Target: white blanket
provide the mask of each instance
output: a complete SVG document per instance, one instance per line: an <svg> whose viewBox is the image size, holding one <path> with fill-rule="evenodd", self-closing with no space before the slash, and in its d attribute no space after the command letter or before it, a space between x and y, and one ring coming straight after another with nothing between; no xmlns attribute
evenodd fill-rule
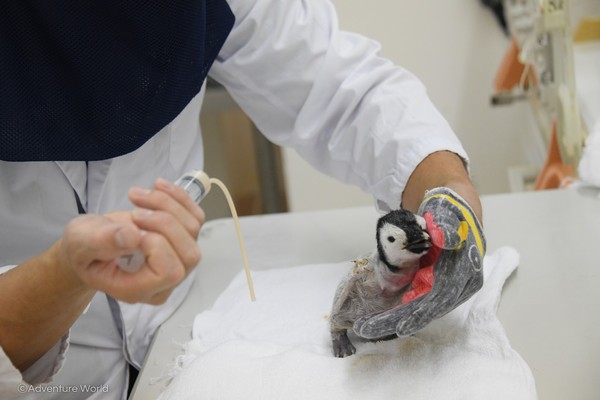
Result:
<svg viewBox="0 0 600 400"><path fill-rule="evenodd" d="M584 183L597 187L600 187L600 120L588 133L583 151L582 158L579 164L578 169L579 176Z"/></svg>
<svg viewBox="0 0 600 400"><path fill-rule="evenodd" d="M587 137L581 160L578 167L579 176L584 183L600 187L600 41L579 43L574 47L575 69L577 91L580 111L582 118L587 130Z"/></svg>
<svg viewBox="0 0 600 400"><path fill-rule="evenodd" d="M187 345L173 380L161 396L160 400L211 399L328 399L450 399L505 400L536 399L535 384L529 367L511 347L496 313L503 283L519 263L519 255L512 248L502 248L484 258L485 286L469 301L412 337L376 343L355 342L357 354L340 360L332 355L327 318L335 289L342 276L353 267L352 263L314 265L253 272L258 302L249 302L244 276L240 274L219 298L212 309L201 313L195 318L192 341Z"/></svg>

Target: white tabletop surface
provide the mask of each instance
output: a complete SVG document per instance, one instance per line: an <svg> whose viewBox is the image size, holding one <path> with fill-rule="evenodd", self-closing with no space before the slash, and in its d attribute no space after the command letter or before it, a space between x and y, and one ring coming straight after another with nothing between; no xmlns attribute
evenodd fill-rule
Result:
<svg viewBox="0 0 600 400"><path fill-rule="evenodd" d="M600 249L600 194L593 190L570 189L558 191L483 196L484 226L489 252L506 245L514 247L521 255L520 266L505 286L498 314L513 346L532 368L540 400L599 400L600 394L600 265L593 250ZM378 216L371 207L282 214L241 218L251 268L255 270L349 260L374 248L375 222ZM209 307L243 266L232 220L224 219L209 222L204 227L199 241L203 255L192 290L185 302L158 331L131 397L132 400L155 399L168 381L165 377L173 367L176 356L182 353L182 344L190 340L191 326L195 315ZM255 294L260 302L260 293Z"/></svg>

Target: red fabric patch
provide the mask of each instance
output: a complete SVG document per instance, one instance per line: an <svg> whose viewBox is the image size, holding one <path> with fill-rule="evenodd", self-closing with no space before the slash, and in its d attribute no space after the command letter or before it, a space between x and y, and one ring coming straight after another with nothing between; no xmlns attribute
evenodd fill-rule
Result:
<svg viewBox="0 0 600 400"><path fill-rule="evenodd" d="M433 285L434 279L433 270L433 266L429 266L418 270L411 284L411 288L403 294L402 299L402 304L404 304L414 300L417 298L422 296L430 291Z"/></svg>
<svg viewBox="0 0 600 400"><path fill-rule="evenodd" d="M443 248L444 246L444 235L442 229L438 227L434 220L433 214L430 212L426 212L423 216L426 222L426 229L430 237L432 242L435 246Z"/></svg>
<svg viewBox="0 0 600 400"><path fill-rule="evenodd" d="M405 304L418 298L430 292L433 286L435 280L434 273L434 266L440 254L442 249L434 245L430 249L427 254L422 257L420 261L421 266L415 275L409 289L403 295L401 304ZM431 237L431 233L429 230L429 222L427 227Z"/></svg>

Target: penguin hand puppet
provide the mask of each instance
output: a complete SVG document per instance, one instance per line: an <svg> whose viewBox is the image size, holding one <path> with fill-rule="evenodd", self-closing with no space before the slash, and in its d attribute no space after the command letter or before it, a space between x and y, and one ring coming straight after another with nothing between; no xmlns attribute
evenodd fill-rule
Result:
<svg viewBox="0 0 600 400"><path fill-rule="evenodd" d="M355 348L349 340L348 331L352 331L361 338L374 341L391 339L411 335L454 309L467 300L483 286L483 261L486 245L481 225L467 202L449 188L441 187L427 192L417 214L404 210L394 210L378 219L376 231L377 249L366 257L355 261L355 267L340 283L335 294L330 319L330 329L334 355L339 358L354 354Z"/></svg>

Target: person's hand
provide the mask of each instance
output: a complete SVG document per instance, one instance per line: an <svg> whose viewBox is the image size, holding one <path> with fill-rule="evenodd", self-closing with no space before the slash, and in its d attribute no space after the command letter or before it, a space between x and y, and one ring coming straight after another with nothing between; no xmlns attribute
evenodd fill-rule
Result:
<svg viewBox="0 0 600 400"><path fill-rule="evenodd" d="M85 215L77 217L68 224L62 238L55 246L60 264L69 268L80 282L90 288L104 292L120 300L132 303L137 302L160 304L166 301L171 292L186 276L191 269L199 262L201 255L196 240L204 219L204 214L200 207L194 203L183 189L167 181L157 180L154 189L150 190L132 188L129 193L129 198L138 208L129 212L115 212L104 215ZM119 257L130 253L135 249L139 249L145 256L145 265L134 273L125 272L116 265L115 260Z"/></svg>
<svg viewBox="0 0 600 400"><path fill-rule="evenodd" d="M437 258L433 265L433 285L430 291L413 300L382 313L365 317L356 321L353 328L356 334L366 339L380 339L395 334L399 336L408 336L423 328L431 322L458 307L480 289L483 283L483 260L486 244L480 224L470 206L457 194L448 188L443 187L428 191L417 212L426 219L428 232L431 238Z"/></svg>

